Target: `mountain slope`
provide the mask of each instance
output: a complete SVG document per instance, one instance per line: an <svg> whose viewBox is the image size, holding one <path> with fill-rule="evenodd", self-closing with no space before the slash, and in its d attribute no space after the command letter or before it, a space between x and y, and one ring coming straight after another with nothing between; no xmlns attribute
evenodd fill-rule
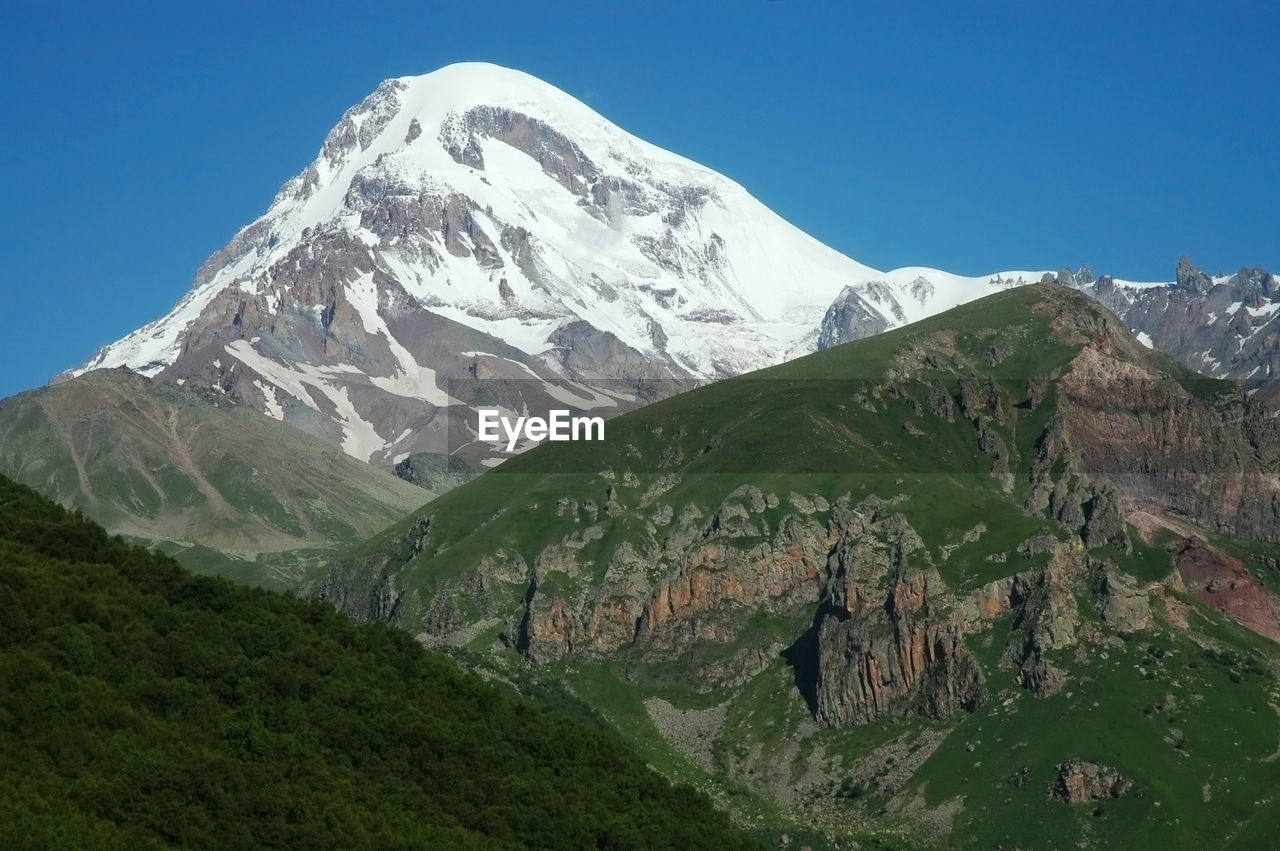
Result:
<svg viewBox="0 0 1280 851"><path fill-rule="evenodd" d="M556 402L610 416L685 385L655 386L646 380L705 381L765 366L811 350L822 314L845 285L882 276L798 231L724 176L623 132L574 98L521 72L468 62L422 76L391 79L343 116L308 169L285 184L265 214L240 232L200 268L191 291L166 315L98 352L80 371L123 365L159 379L215 388L340 446L352 456L389 466L415 452L447 453L475 435L471 406L496 402L512 411L541 410ZM991 290L985 279L946 278L944 307ZM573 382L616 378L602 393Z"/></svg>
<svg viewBox="0 0 1280 851"><path fill-rule="evenodd" d="M158 543L195 569L216 571L245 581L285 588L296 585L304 568L328 548L373 534L424 503L430 494L344 454L318 440L212 393L178 387L120 369L99 371L0 401L0 471L97 520L115 533Z"/></svg>
<svg viewBox="0 0 1280 851"><path fill-rule="evenodd" d="M100 528L0 476L0 742L0 810L8 848L566 848L692 848L759 847L689 789L673 789L607 735L566 720L547 716L386 628L357 627L321 606L190 575L169 559L107 537Z"/></svg>
<svg viewBox="0 0 1280 851"><path fill-rule="evenodd" d="M594 705L669 775L702 785L757 824L814 825L828 834L927 847L1206 845L1263 834L1280 823L1280 802L1257 791L1276 784L1275 644L1257 633L1275 633L1280 542L1280 432L1273 417L1232 385L1203 378L1137 342L1116 318L1071 287L1020 287L904 328L649 405L612 422L606 443L549 445L513 459L354 550L314 592L358 619L383 619L517 679L528 664Z"/></svg>

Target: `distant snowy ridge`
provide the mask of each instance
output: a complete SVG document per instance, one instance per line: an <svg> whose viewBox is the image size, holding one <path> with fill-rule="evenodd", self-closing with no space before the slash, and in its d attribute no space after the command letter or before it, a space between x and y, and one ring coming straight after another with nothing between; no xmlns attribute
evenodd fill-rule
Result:
<svg viewBox="0 0 1280 851"><path fill-rule="evenodd" d="M1177 262L1174 281L1153 287L1103 277L1080 287L1117 314L1144 344L1177 358L1187 366L1206 375L1240 382L1246 391L1274 412L1280 409L1280 277L1259 267L1243 267L1233 274L1211 276L1184 257Z"/></svg>

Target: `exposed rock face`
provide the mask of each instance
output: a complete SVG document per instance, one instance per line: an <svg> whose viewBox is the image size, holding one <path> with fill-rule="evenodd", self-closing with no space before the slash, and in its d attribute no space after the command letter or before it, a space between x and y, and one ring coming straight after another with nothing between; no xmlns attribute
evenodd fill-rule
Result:
<svg viewBox="0 0 1280 851"><path fill-rule="evenodd" d="M1092 479L1107 479L1128 497L1163 505L1206 526L1253 538L1280 540L1280 485L1275 475L1280 457L1280 428L1262 407L1242 397L1202 400L1176 381L1094 348L1084 348L1059 386L1063 399L1055 427L1075 471ZM1106 541L1119 544L1123 526L1115 496L1104 491L1094 498L1086 515L1086 531L1091 543Z"/></svg>
<svg viewBox="0 0 1280 851"><path fill-rule="evenodd" d="M575 142L543 121L511 109L486 105L470 109L462 117L462 122L474 135L468 138L468 143L479 147L477 139L487 136L507 144L534 159L543 170L555 177L562 186L574 194L587 197L589 185L596 182L600 176L597 167Z"/></svg>
<svg viewBox="0 0 1280 851"><path fill-rule="evenodd" d="M948 562L954 552L984 538L985 522L926 544L893 504L906 496L831 499L815 493L767 493L749 477L737 479L717 503L671 501L683 486L681 467L726 449L719 425L675 453L650 449L647 474L631 466L646 459L633 435L606 469L592 475L592 490L556 495L542 509L557 537L537 543L528 566L509 557L473 568L464 564L420 601L399 600L393 615L434 640L461 633L460 612L473 623L501 624L501 640L534 665L565 657L618 657L634 676L678 676L697 690L744 682L783 656L817 724L844 725L913 712L939 718L975 707L986 698L984 673L965 643L976 633L999 628L1000 660L1035 697L1053 695L1068 682L1057 652L1076 646L1082 619L1077 600L1091 600L1110 631L1128 633L1152 627L1149 593L1114 565L1130 546L1121 504L1132 497L1191 516L1197 511L1223 528L1267 528L1260 495L1274 494L1271 418L1246 400L1207 398L1160 372L1172 364L1141 346L1110 316L1069 288L1054 286L1038 305L1066 349L1055 375L1037 380L992 378L978 366L1014 356L984 342L965 357L940 333L904 348L883 382L854 384L844 411L906 411L918 423L959 433L967 471L983 472L988 461L1001 483L986 493L1010 495L1016 476L1030 475L1026 513L1063 523L985 558L987 564L1009 564L1007 575L976 588L947 586L973 568ZM684 436L687 425L649 424L643 439ZM349 600L359 614L386 608L376 598Z"/></svg>
<svg viewBox="0 0 1280 851"><path fill-rule="evenodd" d="M671 572L652 583L645 580L643 566L656 556L627 546L614 553L604 585L572 603L557 595L546 595L539 586L543 576L555 570L567 576L577 570L562 560L540 556L526 601L517 645L533 663L575 652L606 653L634 643L659 656L680 655L700 641L730 643L742 626L736 612L759 611L798 615L820 595L831 532L815 521L791 517L780 526L771 542L745 550L729 543L736 534L727 530L724 517L750 516L750 507L763 512L766 503L750 499L759 493L735 494L701 526L696 512L683 512L665 547L675 564ZM713 683L742 676L740 665L759 666L759 647L732 664L720 662L708 674ZM587 540L565 542L570 549L580 549ZM669 515L670 507L659 507L654 516ZM686 543L672 545L672 535ZM747 508L736 500L745 496Z"/></svg>
<svg viewBox="0 0 1280 851"><path fill-rule="evenodd" d="M1175 280L1178 288L1194 295L1199 295L1207 292L1213 287L1213 282L1209 275L1198 267L1184 255L1179 257L1175 272Z"/></svg>
<svg viewBox="0 0 1280 851"><path fill-rule="evenodd" d="M409 454L394 467L395 474L402 479L430 491L442 493L475 478L476 473L451 456L447 457L428 453Z"/></svg>
<svg viewBox="0 0 1280 851"><path fill-rule="evenodd" d="M744 552L724 543L709 542L698 546L684 557L674 576L661 580L651 593L636 628L637 638L655 640L678 647L681 638L672 632L699 632L697 624L704 615L713 614L727 601L749 610L789 611L812 601L818 594L827 541L827 536L818 524L796 521L785 526L774 539L773 545Z"/></svg>
<svg viewBox="0 0 1280 851"><path fill-rule="evenodd" d="M1109 485L1099 488L1095 488L1093 496L1083 507L1085 518L1082 535L1085 545L1090 548L1112 545L1124 552L1129 552L1132 546L1128 536L1121 507L1121 496L1113 486Z"/></svg>
<svg viewBox="0 0 1280 851"><path fill-rule="evenodd" d="M836 725L865 722L886 715L919 713L940 719L962 709L973 710L985 700L984 680L980 668L963 644L961 633L953 623L937 620L929 604L930 578L927 572L920 572L894 584L884 605L854 614L837 609L822 618L818 633L816 716L823 724Z"/></svg>
<svg viewBox="0 0 1280 851"><path fill-rule="evenodd" d="M1038 456L1031 465L1032 485L1024 504L1029 512L1045 511L1065 525L1078 531L1089 548L1109 546L1127 552L1130 548L1122 506L1125 499L1155 506L1206 527L1246 537L1278 540L1280 529L1280 429L1265 408L1228 387L1171 371L1167 361L1137 345L1115 320L1098 311L1093 319L1074 313L1068 333L1083 344L1065 375L1056 384L1056 407L1037 443ZM977 387L961 397L962 407L976 408Z"/></svg>
<svg viewBox="0 0 1280 851"><path fill-rule="evenodd" d="M441 458L463 443L470 415L462 405L500 404L511 409L547 410L555 401L548 391L565 369L554 370L497 339L429 310L384 269L384 263L360 240L336 229L314 234L265 270L256 296L231 287L213 296L186 331L180 358L160 371L159 379L192 386L216 386L221 393L267 411L272 416L341 446L348 454L388 466L410 454L427 452ZM383 233L389 228L433 232L439 238L421 246L423 261L440 262L443 252L483 265L495 263L499 250L479 231L473 205L460 196L441 198L388 196L373 200L364 209L364 228ZM435 369L455 379L447 384L437 380ZM611 400L609 413L627 408ZM591 394L581 394L589 407Z"/></svg>
<svg viewBox="0 0 1280 851"><path fill-rule="evenodd" d="M1050 790L1051 797L1068 804L1077 804L1122 797L1133 789L1134 783L1111 766L1094 762L1074 759L1059 764L1057 776Z"/></svg>
<svg viewBox="0 0 1280 851"><path fill-rule="evenodd" d="M654 456L663 474L646 485L626 466L604 470L592 496L554 500L554 516L574 522L573 533L541 547L527 575L508 575L527 587L517 611L460 580L444 583L427 603L429 635L455 629L452 606L466 600L486 617L506 623L502 639L535 664L568 656L626 653L639 664L675 665L706 687L745 680L769 664L785 641L748 627L754 617L810 625L785 653L819 724L860 723L889 714L922 713L939 717L978 705L986 696L982 671L965 646L965 637L1009 615L1002 660L1037 697L1055 694L1067 681L1053 653L1075 645L1080 618L1076 600L1091 597L1107 626L1123 634L1152 627L1149 593L1105 560L1130 549L1121 503L1134 497L1191 516L1198 512L1222 528L1268 529L1267 499L1276 488L1265 459L1274 447L1271 419L1245 399L1208 400L1158 371L1170 364L1136 343L1115 320L1067 288L1054 287L1044 303L1063 341L1080 347L1053 380L994 380L929 342L913 348L900 359L934 372L915 384L896 372L882 384L858 386L852 402L877 411L892 398L925 423L954 421L956 412L972 427L971 460L986 460L1005 486L1030 462L1029 513L1056 519L1079 536L1067 541L1042 533L987 561L1041 563L964 593L947 587L934 556L902 516L876 497L858 503L792 491L781 497L744 482L708 509L666 502L687 454ZM1050 399L1053 406L1029 460L1015 454L1027 441L1015 429ZM600 553L595 548L606 531L622 524L647 529L645 537ZM976 528L939 550L939 558L984 534ZM711 434L695 455L720 451L719 434Z"/></svg>
<svg viewBox="0 0 1280 851"><path fill-rule="evenodd" d="M964 646L959 625L941 611L947 591L916 534L901 516L875 513L870 522L850 513L851 533L842 536L829 557L827 601L815 624L818 657L814 693L815 715L822 724L836 725L869 721L887 714L920 713L939 718L961 709L975 709L985 698L981 669Z"/></svg>
<svg viewBox="0 0 1280 851"><path fill-rule="evenodd" d="M912 526L876 498L854 506L846 496L832 504L818 495L789 494L788 500L797 512L783 518L766 542L743 546L742 539L757 541L767 528L762 516L781 502L749 484L733 490L710 516L687 506L677 514L667 505L646 500L649 523L670 528L650 551L624 543L613 552L601 583L575 583L593 569L578 555L602 536L602 526L591 525L544 549L530 568L503 556L440 588L423 621L424 637L432 642L453 634L470 636L456 614L462 604L486 613L487 622L507 622L502 639L535 665L569 656L610 654L632 647L645 659L675 661L705 685L740 685L784 651L777 641L749 629L752 616L774 616L813 624L805 636L787 651L817 721L828 726L862 723L887 715L922 714L937 718L976 708L987 698L982 670L965 645L964 637L1006 614L1015 614L1006 657L1031 692L1047 696L1063 684L1062 674L1046 662L1045 652L1073 645L1078 617L1071 588L1086 578L1082 545L1034 540L1023 545L1023 557L1050 552L1049 564L961 595L947 588ZM525 576L528 582L520 613L514 614L486 590ZM581 516L577 500L560 500L556 516ZM619 514L641 510L620 505L613 484L604 496ZM374 596L394 598L394 587L384 578ZM429 533L429 526L406 544L411 549ZM371 610L377 601L342 601ZM737 647L727 656L714 648Z"/></svg>
<svg viewBox="0 0 1280 851"><path fill-rule="evenodd" d="M1266 269L1246 266L1227 278L1211 278L1184 257L1179 261L1173 286L1118 286L1108 276L1083 289L1121 317L1124 324L1157 349L1176 358L1190 368L1209 376L1239 380L1254 397L1272 411L1280 407L1280 278Z"/></svg>
<svg viewBox="0 0 1280 851"><path fill-rule="evenodd" d="M404 592L396 581L395 568L424 551L430 538L433 517L424 515L396 540L392 547L370 560L352 565L355 575L344 577L344 581L336 582L332 576L328 577L315 592L316 598L326 600L358 621L397 621L400 614L400 605L408 593L416 603L417 592Z"/></svg>
<svg viewBox="0 0 1280 851"><path fill-rule="evenodd" d="M1014 615L1014 627L1003 658L1017 668L1019 683L1041 698L1056 693L1065 682L1065 674L1048 660L1046 652L1075 645L1079 616L1072 587L1084 575L1084 560L1079 543L1066 545L1050 540L1038 541L1034 539L1023 544L1024 554L1043 549L1051 554L1049 565L1043 570L1015 576L1007 598Z"/></svg>
<svg viewBox="0 0 1280 851"><path fill-rule="evenodd" d="M1100 568L1095 588L1095 599L1104 621L1122 633L1130 633L1149 628L1153 625L1149 594L1138 587L1133 579L1109 565Z"/></svg>
<svg viewBox="0 0 1280 851"><path fill-rule="evenodd" d="M555 347L550 356L567 371L577 375L591 374L604 378L637 380L662 378L666 374L664 370L655 367L653 360L634 348L627 345L611 332L600 330L583 321L569 322L551 334L548 341ZM682 377L689 377L684 373L678 373ZM660 386L655 380L653 386Z"/></svg>
<svg viewBox="0 0 1280 851"><path fill-rule="evenodd" d="M817 343L818 351L847 342L880 333L888 329L889 325L882 315L865 301L853 286L846 286L827 310L820 325Z"/></svg>

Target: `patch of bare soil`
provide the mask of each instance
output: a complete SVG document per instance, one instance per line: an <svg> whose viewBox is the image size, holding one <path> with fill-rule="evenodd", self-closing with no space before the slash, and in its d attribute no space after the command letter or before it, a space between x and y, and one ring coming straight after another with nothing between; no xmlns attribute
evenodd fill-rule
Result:
<svg viewBox="0 0 1280 851"><path fill-rule="evenodd" d="M1176 566L1186 584L1188 590L1204 603L1255 632L1276 641L1280 641L1280 598L1263 587L1245 567L1241 560L1215 549L1197 536L1182 539L1173 552Z"/></svg>
<svg viewBox="0 0 1280 851"><path fill-rule="evenodd" d="M1156 532L1162 528L1168 529L1183 537L1191 537L1196 533L1193 526L1164 514L1156 507L1126 500L1125 509L1127 522L1135 526L1144 542L1153 545Z"/></svg>

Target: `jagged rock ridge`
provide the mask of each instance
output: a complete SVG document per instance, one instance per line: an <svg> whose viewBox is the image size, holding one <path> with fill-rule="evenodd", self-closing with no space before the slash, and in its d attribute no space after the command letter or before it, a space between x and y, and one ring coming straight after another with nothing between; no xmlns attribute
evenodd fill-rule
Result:
<svg viewBox="0 0 1280 851"><path fill-rule="evenodd" d="M1276 320L1280 307L1280 279L1269 270L1247 266L1230 275L1211 276L1183 256L1175 269L1175 281L1164 286L1138 285L1104 277L1082 288L1117 314L1145 344L1172 355L1192 369L1209 376L1236 380L1273 412L1280 408L1280 326Z"/></svg>
<svg viewBox="0 0 1280 851"><path fill-rule="evenodd" d="M1074 643L1075 594L1094 598L1103 621L1124 634L1150 625L1149 599L1142 590L1091 551L1133 552L1124 512L1134 502L1155 506L1226 534L1280 541L1280 490L1273 473L1280 456L1280 427L1256 404L1218 384L1209 396L1186 372L1135 342L1117 319L1068 289L1026 290L1065 359L1043 379L1008 379L991 374L991 347L1003 339L1027 340L1024 330L987 329L985 342L969 355L954 346L954 332L918 330L895 356L887 378L865 382L851 399L875 416L892 403L915 415L901 429L908 442L962 427L971 453L948 462L985 473L1018 511L1051 520L1056 535L1031 535L1017 546L1022 560L1042 563L969 597L939 572L948 551L932 551L906 517L878 498L854 501L852 494L769 494L747 480L716 504L672 503L690 463L725 450L725 436L716 433L698 450L667 446L646 483L634 472L601 471L592 495L556 498L551 527L569 525L569 532L521 554L501 547L425 596L397 581L395 565L448 545L431 539L432 521L408 533L414 544L335 571L320 592L356 617L420 618L424 640L449 644L473 639L477 621L463 611L484 612L503 640L535 665L579 654L608 654L635 647L641 655L687 657L691 643L742 643L732 658L690 664L707 684L749 678L783 647L746 639L741 618L752 612L812 623L800 666L813 671L808 694L817 720L836 725L915 711L941 717L983 701L982 673L961 639L987 616L1017 614L1021 639L1010 639L1009 659L1032 692L1054 693L1062 680L1045 653ZM642 528L641 537L600 549L611 528ZM779 405L775 383L762 382L759 406ZM518 607L496 590L509 583L524 585ZM904 459L895 452L881 463L895 472ZM1015 346L1000 360L1017 374ZM721 416L752 407L736 399ZM628 458L645 457L626 438Z"/></svg>

